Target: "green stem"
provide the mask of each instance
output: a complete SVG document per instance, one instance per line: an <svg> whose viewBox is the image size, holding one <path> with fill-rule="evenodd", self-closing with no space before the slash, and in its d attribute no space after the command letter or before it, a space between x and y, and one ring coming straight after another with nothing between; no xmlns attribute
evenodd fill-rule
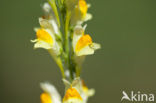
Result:
<svg viewBox="0 0 156 103"><path fill-rule="evenodd" d="M65 78L64 70L61 59L59 57L56 61L56 62L58 65L62 74L62 77Z"/></svg>
<svg viewBox="0 0 156 103"><path fill-rule="evenodd" d="M70 37L69 26L70 28L69 22L70 24L71 13L72 12L68 11L66 13L65 26L64 26L65 40L65 50L66 58L67 66L70 71L70 76L72 81L74 77L74 75L73 68L71 60L71 57L70 52L71 54L70 49L70 43L69 45L70 40L69 35Z"/></svg>
<svg viewBox="0 0 156 103"><path fill-rule="evenodd" d="M58 24L59 28L60 26L60 21L58 11L56 5L55 0L48 0L48 1L52 8L56 17Z"/></svg>
<svg viewBox="0 0 156 103"><path fill-rule="evenodd" d="M64 27L65 31L65 50L67 51L65 51L67 55L69 52L69 24L70 20L71 12L68 12L67 10L65 23L65 29Z"/></svg>
<svg viewBox="0 0 156 103"><path fill-rule="evenodd" d="M76 66L76 77L80 77L80 72L81 74L82 67Z"/></svg>

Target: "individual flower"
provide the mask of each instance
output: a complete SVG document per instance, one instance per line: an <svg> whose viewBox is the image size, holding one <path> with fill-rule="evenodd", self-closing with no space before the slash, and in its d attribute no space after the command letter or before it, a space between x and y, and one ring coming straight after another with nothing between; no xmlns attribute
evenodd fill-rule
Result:
<svg viewBox="0 0 156 103"><path fill-rule="evenodd" d="M89 6L87 5L86 0L79 0L78 6L82 16L82 20L83 19L86 17L88 9Z"/></svg>
<svg viewBox="0 0 156 103"><path fill-rule="evenodd" d="M85 0L79 0L77 6L76 4L75 8L72 13L71 22L72 25L81 24L86 21L90 20L92 17L93 16L89 13L88 12L88 8L91 6L85 2L87 1Z"/></svg>
<svg viewBox="0 0 156 103"><path fill-rule="evenodd" d="M98 49L100 49L100 44L94 43L92 40L92 39L89 34L84 34L85 28L87 26L82 27L81 25L77 25L75 28L73 36L73 42L72 40L73 49L76 55L77 56L81 56L94 54L94 51Z"/></svg>
<svg viewBox="0 0 156 103"><path fill-rule="evenodd" d="M66 91L63 101L63 103L72 103L70 102L77 103L87 103L87 101L89 97L94 95L95 92L94 89L88 89L88 88L80 78L75 78L72 83L71 83L64 79L63 80L66 87Z"/></svg>
<svg viewBox="0 0 156 103"><path fill-rule="evenodd" d="M95 94L95 90L93 89L88 89L88 88L84 82L85 81L81 80L82 91L83 91L81 95L83 98L83 102L86 103L87 103L88 98L94 95Z"/></svg>
<svg viewBox="0 0 156 103"><path fill-rule="evenodd" d="M66 80L64 78L63 80L66 87L66 90L65 95L63 99L63 103L83 103L83 100L80 94L80 90L77 86L77 80L79 79L74 80L72 83L72 84ZM76 82L76 86L75 83L74 82Z"/></svg>
<svg viewBox="0 0 156 103"><path fill-rule="evenodd" d="M51 49L55 54L59 55L61 51L61 47L59 43L56 38L59 33L57 26L58 25L56 25L54 20L49 20L41 18L39 18L39 22L41 27L39 28L37 28L35 29L36 33L37 39L31 41L34 42L35 42L34 47L34 48L38 48Z"/></svg>
<svg viewBox="0 0 156 103"><path fill-rule="evenodd" d="M83 103L83 100L79 93L77 89L71 86L72 87L68 88L63 99L63 103Z"/></svg>
<svg viewBox="0 0 156 103"><path fill-rule="evenodd" d="M61 103L61 97L55 87L49 83L41 83L40 85L42 89L44 92L40 95L41 103Z"/></svg>

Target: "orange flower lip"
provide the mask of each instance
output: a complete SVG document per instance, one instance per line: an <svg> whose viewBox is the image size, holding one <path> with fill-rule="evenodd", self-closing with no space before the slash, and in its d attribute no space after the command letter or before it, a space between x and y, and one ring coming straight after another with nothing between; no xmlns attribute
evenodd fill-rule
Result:
<svg viewBox="0 0 156 103"><path fill-rule="evenodd" d="M92 44L92 38L88 35L83 35L78 41L76 45L76 52L78 52L83 48L91 44Z"/></svg>
<svg viewBox="0 0 156 103"><path fill-rule="evenodd" d="M80 95L76 89L71 87L72 88L69 88L66 92L65 97L64 95L63 101L67 101L66 100L75 98L76 99L82 100L81 96Z"/></svg>
<svg viewBox="0 0 156 103"><path fill-rule="evenodd" d="M52 45L53 43L53 38L51 36L46 30L42 29L38 29L36 33L38 40L41 40L46 42Z"/></svg>
<svg viewBox="0 0 156 103"><path fill-rule="evenodd" d="M52 103L52 101L50 95L47 93L42 93L40 97L41 101L41 103Z"/></svg>

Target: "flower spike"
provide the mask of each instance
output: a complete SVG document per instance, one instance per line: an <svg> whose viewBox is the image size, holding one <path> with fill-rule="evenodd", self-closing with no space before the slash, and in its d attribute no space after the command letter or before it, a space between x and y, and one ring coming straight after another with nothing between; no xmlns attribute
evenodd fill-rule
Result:
<svg viewBox="0 0 156 103"><path fill-rule="evenodd" d="M86 55L93 55L96 50L101 48L100 44L96 43L93 42L93 40L90 35L85 33L85 30L88 24L84 25L87 21L92 19L92 14L88 13L88 9L90 8L90 4L87 3L86 0L47 0L47 2L42 5L42 8L44 12L44 16L40 17L39 20L40 27L35 28L36 38L36 39L30 41L34 43L34 49L41 48L47 50L54 60L60 69L65 87L65 94L62 100L61 96L53 85L49 83L41 83L40 85L43 91L44 92L40 95L41 103L87 103L88 98L94 95L95 92L94 89L90 89L88 88L80 77L80 75L82 68L82 64L85 59Z"/></svg>

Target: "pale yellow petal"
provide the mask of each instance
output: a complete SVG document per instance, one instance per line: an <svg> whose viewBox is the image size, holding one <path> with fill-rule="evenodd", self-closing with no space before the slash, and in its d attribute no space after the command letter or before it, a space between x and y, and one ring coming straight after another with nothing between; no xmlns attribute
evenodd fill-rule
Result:
<svg viewBox="0 0 156 103"><path fill-rule="evenodd" d="M89 46L95 50L102 48L101 47L101 45L97 43L91 43L93 44Z"/></svg>
<svg viewBox="0 0 156 103"><path fill-rule="evenodd" d="M76 53L77 56L81 56L94 54L94 49L93 49L89 46L85 46L87 47L82 48L80 51Z"/></svg>
<svg viewBox="0 0 156 103"><path fill-rule="evenodd" d="M35 40L29 40L33 43L34 43L38 41L37 39L33 39Z"/></svg>
<svg viewBox="0 0 156 103"><path fill-rule="evenodd" d="M87 95L88 93L88 97L93 96L95 93L95 89L89 89Z"/></svg>
<svg viewBox="0 0 156 103"><path fill-rule="evenodd" d="M62 102L64 103L83 103L83 101L75 98L70 98L72 99L69 99L65 101Z"/></svg>
<svg viewBox="0 0 156 103"><path fill-rule="evenodd" d="M46 13L50 13L51 9L51 5L50 7L49 3L45 2L47 3L44 3L42 7L43 9Z"/></svg>
<svg viewBox="0 0 156 103"><path fill-rule="evenodd" d="M93 18L92 14L88 13L87 13L84 19L84 21L87 21L92 19Z"/></svg>
<svg viewBox="0 0 156 103"><path fill-rule="evenodd" d="M47 28L52 28L52 26L47 19L39 18L39 22L41 27L46 29Z"/></svg>
<svg viewBox="0 0 156 103"><path fill-rule="evenodd" d="M50 44L40 40L41 41L39 41L34 44L34 48L38 48L51 49L52 47Z"/></svg>

